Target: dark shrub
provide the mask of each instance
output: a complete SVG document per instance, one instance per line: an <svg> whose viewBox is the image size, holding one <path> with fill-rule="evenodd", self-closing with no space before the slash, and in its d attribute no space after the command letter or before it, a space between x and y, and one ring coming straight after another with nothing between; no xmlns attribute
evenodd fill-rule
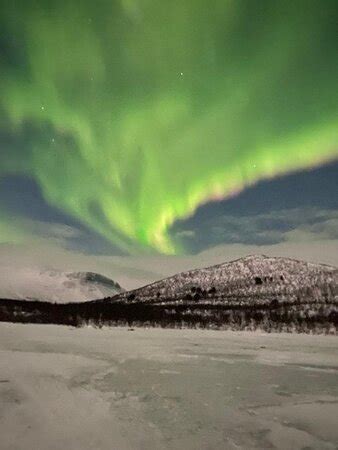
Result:
<svg viewBox="0 0 338 450"><path fill-rule="evenodd" d="M195 301L199 301L201 297L199 293L196 292L193 297L194 302Z"/></svg>

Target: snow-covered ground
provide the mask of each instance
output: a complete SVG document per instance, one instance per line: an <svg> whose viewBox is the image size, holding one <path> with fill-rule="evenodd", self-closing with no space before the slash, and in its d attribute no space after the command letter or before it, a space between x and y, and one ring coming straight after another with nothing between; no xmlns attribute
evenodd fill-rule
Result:
<svg viewBox="0 0 338 450"><path fill-rule="evenodd" d="M193 330L137 329L129 332L127 328L97 329L88 328L78 329L47 325L27 325L0 323L0 450L93 450L227 449L336 449L338 444L338 339L333 336L317 336Z"/></svg>

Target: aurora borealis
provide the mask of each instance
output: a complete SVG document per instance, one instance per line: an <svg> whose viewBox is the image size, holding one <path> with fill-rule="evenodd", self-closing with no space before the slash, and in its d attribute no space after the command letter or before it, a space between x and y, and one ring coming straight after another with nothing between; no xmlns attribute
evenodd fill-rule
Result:
<svg viewBox="0 0 338 450"><path fill-rule="evenodd" d="M38 184L47 203L80 221L127 252L152 251L175 253L183 249L170 233L170 228L176 220L188 217L203 203L230 196L260 180L319 165L338 158L338 43L336 35L338 8L336 0L210 0L173 0L169 2L150 0L34 0L2 0L0 15L0 178L12 175L29 177ZM24 234L5 211L0 211L0 243Z"/></svg>

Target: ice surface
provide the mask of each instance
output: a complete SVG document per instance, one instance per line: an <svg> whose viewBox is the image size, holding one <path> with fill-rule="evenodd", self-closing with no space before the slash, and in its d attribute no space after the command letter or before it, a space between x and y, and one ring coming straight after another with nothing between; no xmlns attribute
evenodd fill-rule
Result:
<svg viewBox="0 0 338 450"><path fill-rule="evenodd" d="M336 449L338 444L338 429L336 421L338 416L338 339L333 336L320 336L191 330L138 329L132 331L125 328L99 329L89 328L77 329L47 325L28 325L0 323L0 450L59 450L192 449Z"/></svg>

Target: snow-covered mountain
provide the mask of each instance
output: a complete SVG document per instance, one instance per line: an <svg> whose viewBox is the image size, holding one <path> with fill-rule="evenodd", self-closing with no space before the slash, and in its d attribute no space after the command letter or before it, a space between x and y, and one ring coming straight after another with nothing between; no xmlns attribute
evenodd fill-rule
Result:
<svg viewBox="0 0 338 450"><path fill-rule="evenodd" d="M261 328L267 331L329 332L336 333L338 322L338 269L327 265L314 264L287 258L268 257L261 255L255 255L211 267L184 272L136 290L122 293L103 302L99 300L91 302L92 307L90 312L84 312L83 317L94 318L97 323L119 323L124 321L130 324L152 324L164 326L184 326L241 329L251 329Z"/></svg>
<svg viewBox="0 0 338 450"><path fill-rule="evenodd" d="M257 303L278 298L281 301L295 301L303 299L322 299L328 295L328 289L331 296L337 295L338 269L329 265L315 264L288 258L276 257L269 257L262 255L251 255L240 259L202 269L197 269L181 273L132 291L123 293L114 299L134 301L168 302L181 300L190 301L205 301L220 302L228 304L232 301L237 302Z"/></svg>
<svg viewBox="0 0 338 450"><path fill-rule="evenodd" d="M23 268L17 269L1 267L0 272L0 298L4 298L30 300L41 300L59 303L76 302L91 300L115 295L124 291L118 283L108 278L98 274L90 272L65 272L53 270L42 270L34 268Z"/></svg>
<svg viewBox="0 0 338 450"><path fill-rule="evenodd" d="M202 269L197 269L181 273L132 291L119 293L110 297L84 302L54 305L50 303L19 301L0 299L0 320L6 321L67 324L77 326L86 324L113 325L179 327L200 327L242 330L253 330L259 328L268 331L291 331L317 333L336 333L338 326L338 269L330 266L309 263L287 258L268 257L259 255L242 258L238 260ZM85 278L88 282L88 273Z"/></svg>

